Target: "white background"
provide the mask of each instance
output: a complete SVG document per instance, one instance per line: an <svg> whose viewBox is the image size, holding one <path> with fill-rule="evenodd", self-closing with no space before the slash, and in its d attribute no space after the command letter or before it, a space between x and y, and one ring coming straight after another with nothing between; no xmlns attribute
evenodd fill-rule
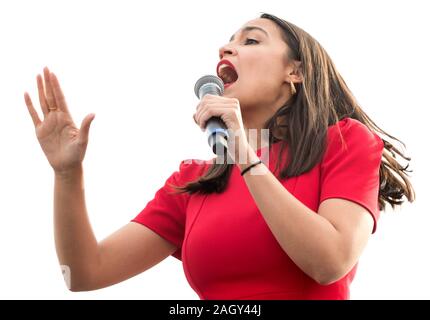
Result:
<svg viewBox="0 0 430 320"><path fill-rule="evenodd" d="M351 289L351 299L428 299L430 280L428 187L428 97L430 54L427 34L430 27L426 1L172 1L15 1L0 2L0 104L2 121L0 127L0 298L47 299L199 299L186 282L180 261L170 257L146 272L120 284L94 292L74 293L68 291L63 281L55 253L52 220L53 174L38 144L23 98L23 92L28 90L37 104L35 77L46 64L58 75L75 121L79 124L86 113L95 112L85 164L87 206L95 233L99 241L131 220L146 204L183 159L192 158L206 159L210 154L203 134L191 119L198 101L193 91L195 81L204 74L214 74L218 58L218 50L242 25L262 12L271 13L296 24L314 36L326 49L349 86L365 110L380 127L406 143L407 155L411 156L412 180L417 193L416 202L382 214L377 231L372 237L361 259L357 275Z"/></svg>

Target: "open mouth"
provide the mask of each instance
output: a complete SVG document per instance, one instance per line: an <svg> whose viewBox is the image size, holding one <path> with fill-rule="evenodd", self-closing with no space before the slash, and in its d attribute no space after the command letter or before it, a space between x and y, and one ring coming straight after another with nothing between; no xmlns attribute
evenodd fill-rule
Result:
<svg viewBox="0 0 430 320"><path fill-rule="evenodd" d="M217 72L218 76L222 79L223 82L225 87L227 87L231 85L238 80L238 75L233 65L227 60L222 60L218 65Z"/></svg>

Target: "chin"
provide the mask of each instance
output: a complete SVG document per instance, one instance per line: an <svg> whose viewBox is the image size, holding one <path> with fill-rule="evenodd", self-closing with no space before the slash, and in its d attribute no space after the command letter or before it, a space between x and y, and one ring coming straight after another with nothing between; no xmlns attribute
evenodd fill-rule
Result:
<svg viewBox="0 0 430 320"><path fill-rule="evenodd" d="M234 90L226 89L228 90L224 91L223 96L226 97L232 97L230 98L235 97L237 96L234 94Z"/></svg>

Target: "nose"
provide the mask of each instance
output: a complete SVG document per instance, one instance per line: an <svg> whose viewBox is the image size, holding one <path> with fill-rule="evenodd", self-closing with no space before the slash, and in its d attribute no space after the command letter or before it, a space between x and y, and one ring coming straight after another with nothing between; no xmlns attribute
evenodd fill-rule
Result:
<svg viewBox="0 0 430 320"><path fill-rule="evenodd" d="M223 59L226 54L236 55L237 53L237 51L230 43L223 46L219 49L219 56L220 60Z"/></svg>

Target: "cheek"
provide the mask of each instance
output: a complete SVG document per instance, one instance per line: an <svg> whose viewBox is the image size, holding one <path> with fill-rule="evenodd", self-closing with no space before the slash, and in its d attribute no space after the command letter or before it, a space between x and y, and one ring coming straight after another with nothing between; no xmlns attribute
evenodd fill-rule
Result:
<svg viewBox="0 0 430 320"><path fill-rule="evenodd" d="M253 89L259 88L265 91L279 86L281 68L276 65L265 61L265 63L258 63L252 66L247 70L246 75L246 81L249 86L253 87Z"/></svg>
<svg viewBox="0 0 430 320"><path fill-rule="evenodd" d="M280 83L277 71L271 68L267 67L268 68L254 69L246 79L243 88L245 90L252 96L258 96L262 98L268 98L279 90Z"/></svg>
<svg viewBox="0 0 430 320"><path fill-rule="evenodd" d="M277 91L276 86L268 81L260 79L253 78L253 79L248 78L245 83L245 80L238 89L234 92L234 96L238 98L240 102L241 107L248 108L254 105L270 104L277 95Z"/></svg>
<svg viewBox="0 0 430 320"><path fill-rule="evenodd" d="M259 60L258 57L254 57L248 61L253 61L255 63L244 66L243 65L244 71L239 77L240 84L231 96L237 97L240 101L241 105L248 105L266 103L271 103L279 94L282 83L281 67L276 64L270 63L271 59L263 61ZM259 57L264 56L263 52ZM226 96L230 96L227 92Z"/></svg>

